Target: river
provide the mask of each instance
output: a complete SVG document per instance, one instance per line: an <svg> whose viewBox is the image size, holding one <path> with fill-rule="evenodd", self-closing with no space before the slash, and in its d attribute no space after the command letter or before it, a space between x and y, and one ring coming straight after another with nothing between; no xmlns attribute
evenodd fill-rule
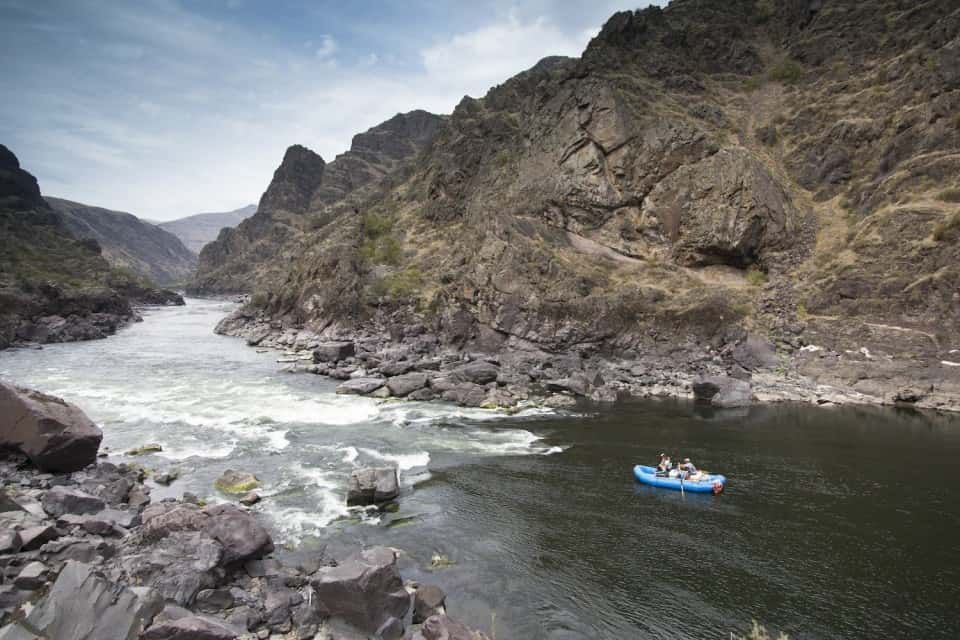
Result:
<svg viewBox="0 0 960 640"><path fill-rule="evenodd" d="M452 615L477 628L496 631L496 639L727 638L756 619L794 638L957 638L960 632L960 487L954 477L960 458L960 419L950 416L859 407L758 406L746 411L713 413L681 401L631 401L611 407L586 404L569 413L528 412L515 417L433 403L384 402L334 394L335 382L317 376L282 372L275 353L258 353L237 339L213 335L213 324L233 307L230 303L190 299L186 307L149 310L141 322L106 340L0 352L0 378L56 394L76 403L104 428L104 446L118 462L131 447L156 442L164 451L137 459L150 468L181 471L182 478L169 487L154 487L154 499L189 491L217 500L211 483L227 467L253 472L262 480L264 501L258 506L281 548L325 548L336 555L368 543L401 548L404 577L437 584L447 591ZM689 456L703 467L725 473L731 483L723 496L681 494L637 486L630 475L633 463L651 463L660 450ZM380 515L351 512L344 507L346 480L354 466L397 464L403 486L399 512ZM434 555L451 561L432 567Z"/></svg>

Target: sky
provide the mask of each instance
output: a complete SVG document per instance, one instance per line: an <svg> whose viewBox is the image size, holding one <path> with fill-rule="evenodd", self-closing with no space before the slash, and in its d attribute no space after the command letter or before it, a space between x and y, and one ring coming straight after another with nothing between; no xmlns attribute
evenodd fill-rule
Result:
<svg viewBox="0 0 960 640"><path fill-rule="evenodd" d="M385 0L363 2L283 0L0 0L0 72L5 95L0 102L0 139L38 179L44 194L129 212L159 222L203 211L227 211L258 201L288 146L302 143L330 161L349 147L351 137L401 112L419 108L449 114L464 95L477 96L548 55L578 56L612 12L649 5L651 0L477 0L466 2L427 0Z"/></svg>

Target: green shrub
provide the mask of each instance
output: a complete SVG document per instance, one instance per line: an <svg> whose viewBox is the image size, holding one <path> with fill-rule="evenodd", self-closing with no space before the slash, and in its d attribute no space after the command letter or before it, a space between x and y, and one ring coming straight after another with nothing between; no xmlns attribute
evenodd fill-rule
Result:
<svg viewBox="0 0 960 640"><path fill-rule="evenodd" d="M784 59L773 66L768 72L768 78L773 81L781 82L787 84L794 84L800 81L804 75L804 68L798 63L792 60Z"/></svg>
<svg viewBox="0 0 960 640"><path fill-rule="evenodd" d="M393 228L393 219L387 216L382 215L372 212L368 212L364 217L364 233L369 238L377 238L390 232Z"/></svg>
<svg viewBox="0 0 960 640"><path fill-rule="evenodd" d="M797 310L796 311L798 320L805 321L809 318L809 313L804 303L800 302L797 306Z"/></svg>
<svg viewBox="0 0 960 640"><path fill-rule="evenodd" d="M389 296L393 298L409 298L418 293L423 283L423 278L421 272L416 268L409 268L386 277L384 280Z"/></svg>
<svg viewBox="0 0 960 640"><path fill-rule="evenodd" d="M749 268L746 273L746 278L747 282L750 286L757 287L761 286L766 283L767 279L766 274L755 265Z"/></svg>
<svg viewBox="0 0 960 640"><path fill-rule="evenodd" d="M501 149L496 155L494 159L495 164L499 167L503 167L510 163L510 153L505 149Z"/></svg>
<svg viewBox="0 0 960 640"><path fill-rule="evenodd" d="M266 292L258 291L251 296L250 305L255 308L262 309L266 308L269 303L269 296Z"/></svg>

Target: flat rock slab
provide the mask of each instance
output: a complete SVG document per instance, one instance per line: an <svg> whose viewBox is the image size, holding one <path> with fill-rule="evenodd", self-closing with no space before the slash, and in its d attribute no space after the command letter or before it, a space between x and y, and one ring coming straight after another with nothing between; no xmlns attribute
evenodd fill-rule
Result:
<svg viewBox="0 0 960 640"><path fill-rule="evenodd" d="M131 590L112 583L94 573L93 567L81 563L70 561L65 566L48 594L28 615L24 626L40 633L36 637L46 640L125 640L138 637L146 621L150 620L159 610L156 600L140 599ZM22 637L14 635L8 638Z"/></svg>
<svg viewBox="0 0 960 640"><path fill-rule="evenodd" d="M337 386L336 393L341 394L352 394L365 395L371 393L384 386L385 380L381 378L362 377L352 379L344 382Z"/></svg>

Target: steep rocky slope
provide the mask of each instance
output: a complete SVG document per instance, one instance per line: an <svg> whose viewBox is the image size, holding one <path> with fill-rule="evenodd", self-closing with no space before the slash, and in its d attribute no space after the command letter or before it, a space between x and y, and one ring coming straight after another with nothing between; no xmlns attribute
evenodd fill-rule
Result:
<svg viewBox="0 0 960 640"><path fill-rule="evenodd" d="M186 247L195 254L199 254L204 246L216 239L222 229L235 227L255 213L258 207L252 204L232 211L203 213L196 214L166 222L158 223L157 226L177 236Z"/></svg>
<svg viewBox="0 0 960 640"><path fill-rule="evenodd" d="M575 353L611 368L619 389L643 392L652 372L676 371L669 384L688 393L693 374L722 373L749 378L759 398L847 399L960 408L960 71L960 6L950 0L787 0L674 0L668 8L616 13L579 59L549 58L477 99L465 98L409 170L353 206L328 207L299 245L296 259L273 265L286 279L278 286L261 282L252 306L222 329L237 332L264 319L321 334L434 334L450 345L501 352ZM773 357L737 358L752 346L776 347Z"/></svg>
<svg viewBox="0 0 960 640"><path fill-rule="evenodd" d="M101 249L96 240L78 238L72 235L63 219L43 198L35 178L21 168L15 154L0 144L0 349L22 342L61 342L105 337L136 316L131 302L163 304L184 302L173 292L154 289L151 285L127 272L114 269L101 254Z"/></svg>
<svg viewBox="0 0 960 640"><path fill-rule="evenodd" d="M109 210L57 198L47 197L46 201L61 217L69 230L76 238L96 240L102 249L102 254L112 266L127 269L158 284L167 286L186 282L193 274L196 264L196 258L175 235L128 213Z"/></svg>
<svg viewBox="0 0 960 640"><path fill-rule="evenodd" d="M263 289L282 280L291 261L296 258L299 238L312 229L323 226L333 214L330 209L335 204L341 205L394 172L408 159L420 152L432 138L442 121L441 117L422 111L413 111L393 118L353 138L350 149L328 164L317 154L297 144L289 148L269 187L262 197L255 214L234 229L224 229L216 239L201 251L196 281L191 290L203 293L248 292L255 288Z"/></svg>

